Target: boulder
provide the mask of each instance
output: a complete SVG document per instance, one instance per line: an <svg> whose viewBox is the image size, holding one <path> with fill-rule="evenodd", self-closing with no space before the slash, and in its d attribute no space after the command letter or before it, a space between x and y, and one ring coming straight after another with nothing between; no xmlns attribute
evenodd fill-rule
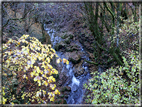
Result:
<svg viewBox="0 0 142 107"><path fill-rule="evenodd" d="M48 31L43 31L42 36L42 38L40 39L43 44L45 42L47 44L51 44L51 39L48 33L46 32Z"/></svg>
<svg viewBox="0 0 142 107"><path fill-rule="evenodd" d="M78 91L76 90L80 87L78 85L74 84L73 83L72 90L73 91Z"/></svg>
<svg viewBox="0 0 142 107"><path fill-rule="evenodd" d="M71 43L70 37L69 37L65 39L64 43L69 44Z"/></svg>
<svg viewBox="0 0 142 107"><path fill-rule="evenodd" d="M68 91L64 92L64 97L67 98L69 97L70 92L66 92Z"/></svg>
<svg viewBox="0 0 142 107"><path fill-rule="evenodd" d="M66 34L60 37L63 39L65 39L69 36Z"/></svg>
<svg viewBox="0 0 142 107"><path fill-rule="evenodd" d="M62 92L69 91L70 92L71 91L71 87L67 86L63 87L61 89Z"/></svg>
<svg viewBox="0 0 142 107"><path fill-rule="evenodd" d="M65 53L65 57L74 64L76 64L80 62L81 60L81 52L77 52L73 51L74 52L67 52Z"/></svg>
<svg viewBox="0 0 142 107"><path fill-rule="evenodd" d="M75 77L83 75L85 70L83 68L81 69L76 71L75 73Z"/></svg>
<svg viewBox="0 0 142 107"><path fill-rule="evenodd" d="M81 48L75 45L70 44L68 48L68 45L66 48L66 52L80 51L78 50Z"/></svg>
<svg viewBox="0 0 142 107"><path fill-rule="evenodd" d="M66 44L62 42L59 43L54 46L54 48L57 52L58 51L63 48L65 48Z"/></svg>

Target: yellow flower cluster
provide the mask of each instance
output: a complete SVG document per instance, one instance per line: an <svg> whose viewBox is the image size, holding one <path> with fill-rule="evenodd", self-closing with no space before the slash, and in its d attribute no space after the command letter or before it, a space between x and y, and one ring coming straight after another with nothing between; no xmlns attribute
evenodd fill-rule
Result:
<svg viewBox="0 0 142 107"><path fill-rule="evenodd" d="M26 41L26 39L30 36L28 35L23 35L18 41L10 39L7 43L3 45L3 49L6 51L3 54L3 67L7 68L12 71L12 72L15 76L18 72L22 71L25 74L21 77L27 81L29 78L29 76L35 81L39 87L43 85L43 86L47 87L48 85L50 89L54 91L53 92L49 92L47 93L49 97L50 101L54 101L55 94L60 94L59 90L55 89L56 88L56 84L52 84L57 81L55 79L52 75L53 74L58 74L58 71L50 65L50 63L53 57L58 57L58 56L53 48L51 48L51 45L44 45L39 42L39 40L34 37L30 37L30 42ZM24 99L28 96L32 98L33 99L28 99L32 102L34 102L34 99L39 99L36 97L40 97L42 93L43 97L44 96L46 95L46 91L40 89L41 90L31 93L24 92L22 96L21 95L22 99ZM10 49L9 48L12 43L16 44L17 47L21 47L21 50L20 48ZM69 61L63 58L63 63L69 64ZM62 61L61 57L60 59L59 57L56 62L59 63ZM7 100L7 99L3 97L4 104ZM32 71L30 71L30 76L27 71L31 70L32 68ZM19 46L23 44L23 43L27 45L21 46ZM38 65L36 66L33 64L37 63ZM39 101L44 102L42 99Z"/></svg>

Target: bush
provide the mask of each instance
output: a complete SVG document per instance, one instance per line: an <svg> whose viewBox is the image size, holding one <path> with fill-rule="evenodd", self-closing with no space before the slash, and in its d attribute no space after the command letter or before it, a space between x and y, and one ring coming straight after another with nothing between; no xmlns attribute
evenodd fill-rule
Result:
<svg viewBox="0 0 142 107"><path fill-rule="evenodd" d="M60 94L59 90L56 87L56 80L53 76L54 74L58 74L58 71L50 65L50 63L53 57L58 57L58 56L53 48L52 49L50 45L41 44L36 38L32 37L31 36L28 40L29 35L23 35L18 41L10 39L6 44L3 44L3 95L3 104L38 104L54 102L56 96ZM63 59L63 63L69 64L69 60ZM56 61L59 63L62 61L59 57Z"/></svg>
<svg viewBox="0 0 142 107"><path fill-rule="evenodd" d="M139 58L138 52L131 51L127 56L128 58L123 57L123 59L125 66L118 66L114 68L112 67L104 72L100 74L100 73L96 71L97 72L91 73L93 74L93 78L88 81L90 81L88 85L84 84L86 85L84 86L92 92L90 95L88 95L86 100L91 102L93 104L135 104L139 103L139 90L140 86L139 79Z"/></svg>
<svg viewBox="0 0 142 107"><path fill-rule="evenodd" d="M119 36L118 34L120 46L122 50L125 50L129 48L129 49L138 50L139 44L138 34L139 30L139 22L134 22L134 16L132 15L129 19L125 20L124 21L123 19L124 23L120 28L119 31ZM117 35L114 35L113 38L113 42L115 42L117 37ZM116 30L117 32L117 27L113 28L115 29L115 34L117 33ZM111 41L111 38L109 38L109 41Z"/></svg>

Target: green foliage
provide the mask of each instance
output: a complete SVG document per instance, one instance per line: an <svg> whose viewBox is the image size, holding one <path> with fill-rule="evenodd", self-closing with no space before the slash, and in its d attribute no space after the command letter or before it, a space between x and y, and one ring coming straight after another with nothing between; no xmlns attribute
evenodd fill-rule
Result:
<svg viewBox="0 0 142 107"><path fill-rule="evenodd" d="M63 39L65 39L69 36L66 34L60 37Z"/></svg>
<svg viewBox="0 0 142 107"><path fill-rule="evenodd" d="M64 42L64 43L69 44L70 44L71 40L70 42L70 38L67 38Z"/></svg>
<svg viewBox="0 0 142 107"><path fill-rule="evenodd" d="M123 20L124 22L124 24L120 27L119 32L119 36L118 34L119 40L120 45L122 49L123 50L124 50L128 48L134 49L135 48L130 48L135 46L137 47L139 46L138 43L139 38L138 40L139 25L139 22L134 22L134 16L132 15L129 19L125 20ZM110 42L114 42L115 43L117 36L118 35L114 35L113 38L114 39ZM114 28L115 34L117 33L117 27ZM109 42L111 39L112 38L109 38ZM137 49L139 48L135 49L135 50L139 50Z"/></svg>
<svg viewBox="0 0 142 107"><path fill-rule="evenodd" d="M16 104L14 103L19 104L21 103L28 104L34 103L32 104L39 104L52 102L55 100L55 96L60 94L59 90L56 87L56 79L54 78L58 78L58 72L55 68L54 69L50 63L55 55L55 57L58 57L58 56L53 48L51 48L51 45L47 45L41 44L37 38L31 37L27 39L29 35L23 35L18 41L10 39L6 44L3 44L3 72L3 100L2 104ZM63 63L69 64L69 60L63 59ZM59 57L55 62L59 63L62 61Z"/></svg>
<svg viewBox="0 0 142 107"><path fill-rule="evenodd" d="M129 58L123 57L124 65L126 66L118 66L114 68L112 67L104 72L100 74L100 73L96 71L97 72L92 73L94 77L89 80L90 81L88 85L84 84L86 85L83 86L93 92L89 95L88 95L86 100L88 101L90 100L89 104L90 103L95 104L138 104L139 102L139 87L140 89L139 82L139 64L140 64L138 52L136 52L132 51L132 52L126 54L128 54L127 57Z"/></svg>

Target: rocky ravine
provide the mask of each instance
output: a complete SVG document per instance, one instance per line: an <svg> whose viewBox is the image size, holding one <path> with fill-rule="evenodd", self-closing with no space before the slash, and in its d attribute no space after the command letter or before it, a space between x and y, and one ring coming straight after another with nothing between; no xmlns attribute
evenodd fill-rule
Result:
<svg viewBox="0 0 142 107"><path fill-rule="evenodd" d="M57 77L56 75L57 82L57 86L60 90L61 94L58 99L55 103L61 104L63 103L67 103L72 104L70 103L76 104L83 103L83 96L85 92L85 90L83 86L83 83L87 82L87 81L90 77L89 72L96 71L97 69L95 66L88 64L83 59L90 60L88 59L93 60L93 56L91 53L93 50L91 43L93 42L93 38L88 30L87 26L81 23L77 22L70 24L67 26L62 27L59 31L54 31L54 35L53 33L50 34L47 29L43 32L48 42L42 42L47 44L51 42L53 47L57 52L57 53L61 58L65 58L69 60L71 65L67 66L63 65L65 64L54 65L55 60L52 61L54 67L59 71L59 75ZM22 33L28 34L37 38L41 41L42 41L42 31L41 24L37 22L35 24L34 22L28 31L28 32L23 30ZM18 37L22 36L23 35L18 32L14 31L13 33L5 32L3 32L3 43L7 42L8 38L13 38L18 35ZM20 22L17 21L14 23L18 25L16 26L20 26L19 29L24 29L25 22L24 21ZM21 6L21 10L18 11L16 15L17 18L21 18L23 9ZM12 17L14 13L10 8L6 8L10 11L9 12L8 14ZM50 27L49 23L45 28L49 28L51 28ZM32 19L31 22L33 22ZM82 95L81 96L81 97L78 96Z"/></svg>
<svg viewBox="0 0 142 107"><path fill-rule="evenodd" d="M71 104L83 104L84 99L83 98L84 94L86 90L83 86L84 83L87 83L87 81L90 77L91 79L90 72L97 70L97 68L96 67L89 64L84 61L86 58L86 60L93 59L93 55L89 52L93 52L93 48L91 46L92 40L91 36L85 36L85 33L80 35L79 34L81 33L77 32L73 32L69 31L65 32L65 33L52 30L49 27L49 25L45 25L45 29L50 36L51 40L51 43L53 47L56 51L59 57L68 59L70 62L71 63L67 66L63 64L60 64L56 66L56 69L59 71L58 86L61 87L61 95L63 99L66 99L66 103ZM86 43L88 44L87 46L84 44L82 43ZM73 34L77 33L76 34L76 35ZM82 35L84 36L81 36ZM90 51L87 51L88 50ZM67 88L69 89L66 89Z"/></svg>

